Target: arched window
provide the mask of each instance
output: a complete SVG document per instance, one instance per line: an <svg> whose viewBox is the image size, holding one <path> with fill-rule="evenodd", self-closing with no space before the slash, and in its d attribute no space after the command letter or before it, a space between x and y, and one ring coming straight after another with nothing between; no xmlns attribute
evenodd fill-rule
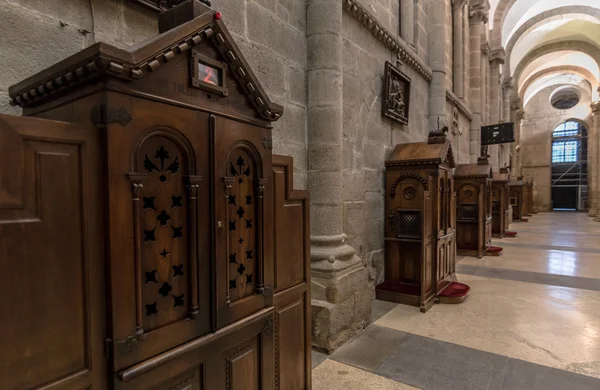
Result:
<svg viewBox="0 0 600 390"><path fill-rule="evenodd" d="M553 132L552 155L552 164L559 164L576 163L581 161L582 155L581 151L582 147L582 140L585 136L585 128L580 123L573 121L568 121L555 128Z"/></svg>

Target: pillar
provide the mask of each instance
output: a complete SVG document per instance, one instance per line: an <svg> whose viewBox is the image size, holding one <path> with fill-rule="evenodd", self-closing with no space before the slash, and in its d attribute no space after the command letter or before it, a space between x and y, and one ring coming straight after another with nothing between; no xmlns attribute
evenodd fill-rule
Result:
<svg viewBox="0 0 600 390"><path fill-rule="evenodd" d="M463 29L462 27L463 35L463 55L462 57L464 62L463 69L464 93L465 97L465 101L469 95L470 87L470 37L469 14L469 6L468 2L463 5Z"/></svg>
<svg viewBox="0 0 600 390"><path fill-rule="evenodd" d="M453 74L454 92L457 97L463 100L466 98L465 92L464 71L465 65L464 54L464 18L463 13L466 0L453 0L452 6L453 10L452 16L453 20L454 41L453 44Z"/></svg>
<svg viewBox="0 0 600 390"><path fill-rule="evenodd" d="M447 38L446 31L446 11L444 7L434 4L430 2L430 5L427 14L429 21L429 44L428 49L430 65L432 69L432 78L429 88L429 120L428 125L430 130L436 129L439 121L440 127L448 125L446 115L446 92L447 88L446 73L447 63L448 59L446 55L446 44Z"/></svg>
<svg viewBox="0 0 600 390"><path fill-rule="evenodd" d="M521 107L520 100L513 101L513 106L515 126L516 152L514 158L514 170L513 170L515 178L522 176L521 161L521 156L522 152L521 147L521 129L522 121L525 115L524 111Z"/></svg>
<svg viewBox="0 0 600 390"><path fill-rule="evenodd" d="M414 0L400 0L400 35L404 41L413 46L415 46L415 40L414 33L415 17Z"/></svg>
<svg viewBox="0 0 600 390"><path fill-rule="evenodd" d="M341 32L343 8L340 0L308 0L307 5L307 48L310 53L308 63L308 182L311 193L311 251L313 347L329 353L355 335L370 322L372 291L369 287L367 270L353 248L346 243L346 236L343 231L343 106L342 41Z"/></svg>
<svg viewBox="0 0 600 390"><path fill-rule="evenodd" d="M589 216L596 217L595 221L600 221L600 100L591 104L592 114L592 122L589 130L588 131L588 195L590 207Z"/></svg>
<svg viewBox="0 0 600 390"><path fill-rule="evenodd" d="M500 67L504 62L505 54L503 49L492 50L490 57L490 84L489 89L490 93L489 124L496 124L501 122L502 94L500 83ZM504 150L507 148L500 146L495 146L490 153L492 157L491 162L496 172L497 171L504 166Z"/></svg>
<svg viewBox="0 0 600 390"><path fill-rule="evenodd" d="M469 97L471 109L473 116L471 123L470 134L470 162L475 164L480 153L480 131L482 124L482 111L483 105L482 94L481 45L481 37L484 30L484 26L487 21L488 15L487 1L483 0L473 0L469 9L470 51L470 86Z"/></svg>

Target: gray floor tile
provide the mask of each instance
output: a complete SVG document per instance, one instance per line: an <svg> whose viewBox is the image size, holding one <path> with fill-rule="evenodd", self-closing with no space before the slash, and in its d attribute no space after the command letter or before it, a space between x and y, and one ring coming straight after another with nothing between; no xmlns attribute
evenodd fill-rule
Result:
<svg viewBox="0 0 600 390"><path fill-rule="evenodd" d="M371 321L373 323L398 305L397 303L384 301L380 300L373 300L372 305L372 316Z"/></svg>
<svg viewBox="0 0 600 390"><path fill-rule="evenodd" d="M476 390L493 388L493 384L501 382L503 377L508 370L509 365L507 357L492 354L411 334L407 334L405 341L375 370L376 374L416 387L424 389L467 390L471 389Z"/></svg>
<svg viewBox="0 0 600 390"><path fill-rule="evenodd" d="M407 334L399 331L388 328L375 325L371 325L362 333L356 338L350 341L345 344L331 355L331 359L363 369L372 371L392 353L404 340Z"/></svg>
<svg viewBox="0 0 600 390"><path fill-rule="evenodd" d="M566 251L582 253L598 253L599 249L581 247L569 246L560 246L540 244L515 243L508 240L504 240L498 243L502 246L507 246L529 248L536 249L553 250Z"/></svg>
<svg viewBox="0 0 600 390"><path fill-rule="evenodd" d="M462 264L456 264L456 273L493 278L540 284L574 288L596 291L600 291L600 279L587 278L574 276L560 275L508 269Z"/></svg>
<svg viewBox="0 0 600 390"><path fill-rule="evenodd" d="M323 362L328 359L328 355L322 353L317 351L312 351L312 369L314 369Z"/></svg>
<svg viewBox="0 0 600 390"><path fill-rule="evenodd" d="M457 345L409 333L399 332L405 334L403 340L395 349L373 372L393 380L426 390L477 390L481 389L494 390L577 390L600 389L600 379L574 373Z"/></svg>
<svg viewBox="0 0 600 390"><path fill-rule="evenodd" d="M529 390L533 389L556 390L596 390L600 389L600 380L590 377L570 372L543 366L511 358L508 372L502 384L498 389L507 390Z"/></svg>

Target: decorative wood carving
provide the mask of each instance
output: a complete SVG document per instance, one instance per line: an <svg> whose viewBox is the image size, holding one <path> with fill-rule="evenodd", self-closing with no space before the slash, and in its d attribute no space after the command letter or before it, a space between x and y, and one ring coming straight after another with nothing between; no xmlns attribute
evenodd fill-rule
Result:
<svg viewBox="0 0 600 390"><path fill-rule="evenodd" d="M408 124L410 96L410 78L403 73L397 68L393 66L390 62L386 62L385 68L384 85L383 110L383 115L404 124Z"/></svg>
<svg viewBox="0 0 600 390"><path fill-rule="evenodd" d="M0 377L7 378L7 390L30 388L159 389L252 388L311 389L310 225L308 192L294 190L291 158L272 156L271 121L282 115L282 107L271 102L217 14L200 4L188 3L160 15L164 27L166 16L203 11L136 48L122 49L99 43L10 88L13 103L24 107L24 117L0 116L0 161L0 247L5 248L0 263L7 272L0 276L0 289L15 317L0 323L2 334L10 334L7 349L23 353L4 356ZM208 95L193 88L189 58L193 50L227 65L229 96ZM16 278L23 289L15 290L6 278ZM30 368L40 361L48 362L32 374ZM26 115L39 115L57 120L31 118ZM228 234L230 220L237 229ZM237 264L228 262L235 252ZM55 306L57 310L31 310ZM155 2L159 8L173 5ZM232 279L237 288L229 290ZM75 119L85 124L69 124Z"/></svg>
<svg viewBox="0 0 600 390"><path fill-rule="evenodd" d="M380 299L417 306L425 313L434 303L436 295L446 287L454 273L455 255L455 199L452 172L454 165L451 145L442 131L431 132L428 142L398 144L386 164L386 200L385 239L385 281L376 286L376 296ZM403 196L396 196L398 192Z"/></svg>

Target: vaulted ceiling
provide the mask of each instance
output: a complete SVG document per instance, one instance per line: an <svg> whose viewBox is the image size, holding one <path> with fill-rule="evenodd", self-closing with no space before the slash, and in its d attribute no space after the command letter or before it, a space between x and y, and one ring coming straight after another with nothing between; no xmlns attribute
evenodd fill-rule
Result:
<svg viewBox="0 0 600 390"><path fill-rule="evenodd" d="M504 74L512 76L515 85L514 96L520 97L525 105L537 93L549 87L573 86L579 89L593 101L600 100L598 89L600 85L600 0L489 0L490 4L489 28L493 46L497 48L502 47L506 52L506 60L503 70Z"/></svg>

